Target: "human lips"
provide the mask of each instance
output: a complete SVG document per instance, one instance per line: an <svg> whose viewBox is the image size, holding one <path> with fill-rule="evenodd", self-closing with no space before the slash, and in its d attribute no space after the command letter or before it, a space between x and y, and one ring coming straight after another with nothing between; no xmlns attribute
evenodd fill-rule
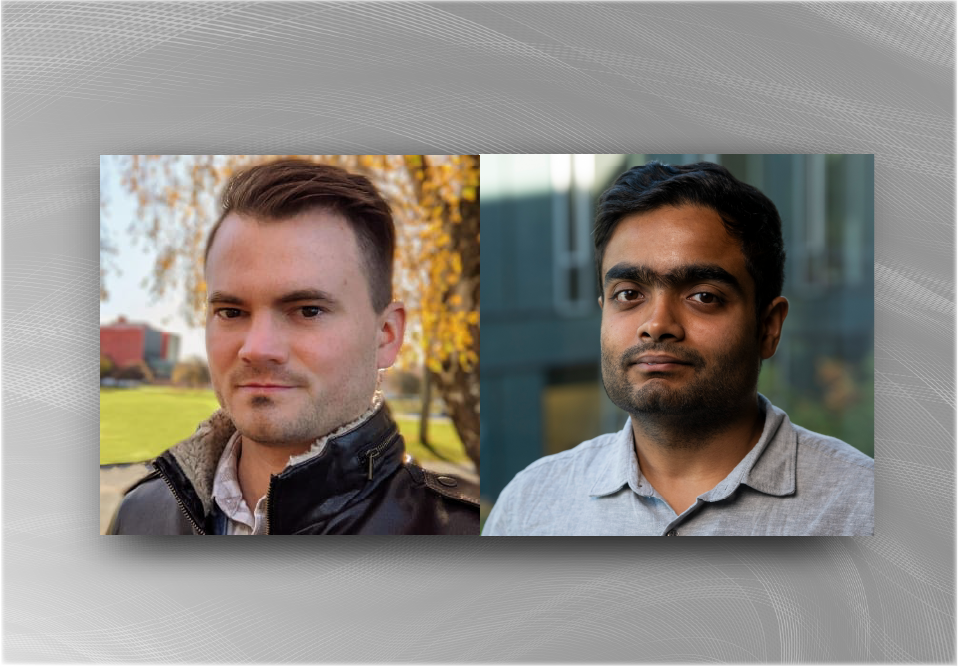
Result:
<svg viewBox="0 0 958 666"><path fill-rule="evenodd" d="M647 354L641 356L632 363L643 371L661 371L672 370L682 366L691 364L672 356Z"/></svg>
<svg viewBox="0 0 958 666"><path fill-rule="evenodd" d="M279 392L295 388L294 385L266 382L250 382L241 384L236 387L242 391L254 392L259 393Z"/></svg>

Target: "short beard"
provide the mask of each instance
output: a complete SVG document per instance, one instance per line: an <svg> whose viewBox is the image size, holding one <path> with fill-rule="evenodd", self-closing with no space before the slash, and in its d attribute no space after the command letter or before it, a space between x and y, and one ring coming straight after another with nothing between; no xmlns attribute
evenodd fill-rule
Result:
<svg viewBox="0 0 958 666"><path fill-rule="evenodd" d="M306 404L297 413L280 417L272 411L279 408L278 401L267 395L252 395L240 414L235 414L219 390L215 391L220 404L243 437L268 447L283 448L294 448L307 447L320 438L362 415L372 403L377 389L377 375L370 376L370 381L344 388L340 393L331 396L327 394L323 400ZM240 411L240 403L233 403L233 407Z"/></svg>
<svg viewBox="0 0 958 666"><path fill-rule="evenodd" d="M300 414L293 420L276 420L269 417L268 412L274 405L274 400L267 396L255 396L250 399L249 405L257 413L262 415L262 420L257 419L252 423L245 424L243 435L263 445L273 447L283 447L317 438L325 428L322 424L325 419L321 413Z"/></svg>
<svg viewBox="0 0 958 666"><path fill-rule="evenodd" d="M760 368L758 347L756 342L740 345L720 355L709 365L699 353L686 349L679 350L669 345L637 345L628 349L618 358L614 358L602 348L602 379L605 390L613 403L631 416L651 439L673 450L695 450L707 444L708 439L732 427L748 398L755 393ZM636 386L629 381L627 374L635 359L642 354L651 352L671 355L690 364L697 374L687 385L679 389L666 386Z"/></svg>
<svg viewBox="0 0 958 666"><path fill-rule="evenodd" d="M318 439L354 419L368 409L372 401L372 393L369 400L362 403L356 402L352 410L335 415L319 407L282 418L278 418L270 412L276 407L274 400L267 396L255 396L251 398L242 418L238 419L229 413L231 419L242 436L261 445L272 448L309 447Z"/></svg>

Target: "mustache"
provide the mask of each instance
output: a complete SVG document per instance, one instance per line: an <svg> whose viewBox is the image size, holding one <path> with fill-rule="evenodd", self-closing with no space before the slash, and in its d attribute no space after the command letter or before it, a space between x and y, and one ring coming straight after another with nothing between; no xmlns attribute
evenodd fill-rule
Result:
<svg viewBox="0 0 958 666"><path fill-rule="evenodd" d="M658 354L672 356L681 362L696 366L704 365L704 360L701 355L692 350L674 347L674 346L658 344L640 344L628 348L622 355L620 361L622 369L625 369L638 362L639 357L646 354Z"/></svg>
<svg viewBox="0 0 958 666"><path fill-rule="evenodd" d="M300 386L308 383L305 378L297 374L281 371L256 368L251 367L236 371L229 376L229 381L231 386L237 386L242 384L253 383L292 385Z"/></svg>

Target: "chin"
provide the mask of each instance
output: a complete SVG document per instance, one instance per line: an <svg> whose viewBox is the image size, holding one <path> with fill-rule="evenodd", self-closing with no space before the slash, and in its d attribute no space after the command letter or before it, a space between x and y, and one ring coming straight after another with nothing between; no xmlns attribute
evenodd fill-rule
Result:
<svg viewBox="0 0 958 666"><path fill-rule="evenodd" d="M274 405L270 406L254 407L245 405L229 410L230 417L241 434L249 438L259 441L272 438L282 429L283 424L288 422L290 417Z"/></svg>
<svg viewBox="0 0 958 666"><path fill-rule="evenodd" d="M289 432L284 428L285 422L266 422L259 420L252 422L234 422L238 430L243 437L262 445L279 447L290 446L301 446L304 442L314 439L310 434Z"/></svg>
<svg viewBox="0 0 958 666"><path fill-rule="evenodd" d="M660 396L633 399L631 407L635 413L640 413L662 415L683 415L693 413L698 410L680 401L671 400Z"/></svg>
<svg viewBox="0 0 958 666"><path fill-rule="evenodd" d="M676 416L696 413L703 407L702 402L686 392L659 385L650 386L646 384L640 387L634 387L627 399L627 406L617 405L629 413L642 413L651 415Z"/></svg>

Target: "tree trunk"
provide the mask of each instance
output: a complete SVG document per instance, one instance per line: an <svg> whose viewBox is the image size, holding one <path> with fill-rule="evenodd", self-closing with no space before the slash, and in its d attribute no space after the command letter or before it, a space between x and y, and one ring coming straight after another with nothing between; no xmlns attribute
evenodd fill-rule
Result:
<svg viewBox="0 0 958 666"><path fill-rule="evenodd" d="M479 402L479 381L478 372L466 373L458 365L447 362L442 372L433 374L448 410L454 426L463 444L466 454L475 465L477 472L480 467L480 425Z"/></svg>
<svg viewBox="0 0 958 666"><path fill-rule="evenodd" d="M433 449L428 434L428 429L430 418L430 411L432 392L432 382L431 375L426 364L423 364L423 374L421 396L420 429L420 440L426 448Z"/></svg>
<svg viewBox="0 0 958 666"><path fill-rule="evenodd" d="M480 374L478 365L468 372L462 369L458 352L443 362L442 372L432 374L438 390L446 405L466 453L479 472L480 466ZM479 311L480 301L480 255L478 242L480 230L479 192L473 201L462 201L460 205L462 220L459 224L448 224L454 247L461 250L462 269L460 282L449 290L448 298L457 293L461 299L461 308L465 311ZM470 348L479 358L480 342L479 324L469 326L472 339ZM478 160L478 156L468 158Z"/></svg>

